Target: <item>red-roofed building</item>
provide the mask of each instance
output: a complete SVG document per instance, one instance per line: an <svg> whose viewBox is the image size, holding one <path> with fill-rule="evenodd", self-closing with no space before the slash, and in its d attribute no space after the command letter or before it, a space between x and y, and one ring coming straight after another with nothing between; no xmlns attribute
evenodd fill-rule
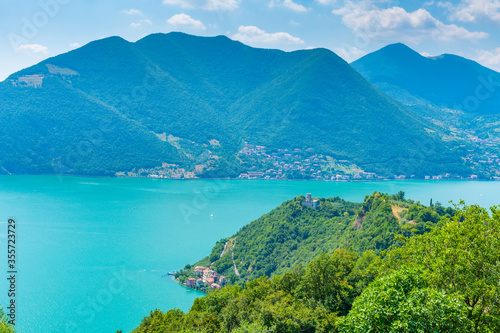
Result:
<svg viewBox="0 0 500 333"><path fill-rule="evenodd" d="M186 282L186 285L189 287L195 286L196 284L196 279L192 278L188 278Z"/></svg>
<svg viewBox="0 0 500 333"><path fill-rule="evenodd" d="M206 269L206 268L202 266L198 266L194 268L194 274L198 275L202 275L204 270Z"/></svg>

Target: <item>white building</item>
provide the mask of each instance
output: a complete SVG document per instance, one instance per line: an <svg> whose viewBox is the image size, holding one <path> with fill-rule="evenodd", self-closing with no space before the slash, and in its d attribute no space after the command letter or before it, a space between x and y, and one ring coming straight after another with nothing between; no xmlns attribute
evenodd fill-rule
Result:
<svg viewBox="0 0 500 333"><path fill-rule="evenodd" d="M311 193L307 193L306 198L303 202L302 201L303 206L310 208L316 209L317 208L319 204L319 200L313 200L311 197Z"/></svg>

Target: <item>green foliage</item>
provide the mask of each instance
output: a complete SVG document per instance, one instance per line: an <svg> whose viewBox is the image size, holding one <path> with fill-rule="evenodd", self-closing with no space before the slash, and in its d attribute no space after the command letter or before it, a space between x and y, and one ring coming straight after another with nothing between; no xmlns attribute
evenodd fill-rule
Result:
<svg viewBox="0 0 500 333"><path fill-rule="evenodd" d="M379 257L373 249L361 253L341 248L331 254L321 253L304 265L299 264L269 278L265 276L248 281L242 286L237 285L225 287L196 300L188 313L173 309L166 313L156 310L143 320L134 333L157 332L336 332L342 333L389 332L419 333L434 332L484 332L491 333L500 331L500 314L498 304L500 274L500 209L492 206L491 213L477 206L466 206L462 203L453 209L453 216L444 215L439 223L433 225L432 231L422 234L401 228L408 236L398 235L388 251L381 251L385 257ZM376 216L387 224L389 210L386 203L397 198L375 192L357 209L364 218L360 231L368 219L374 219L373 224L378 225ZM393 204L412 208L414 216L428 217L428 208L400 196ZM285 203L289 205L288 216L303 217L293 201ZM446 212L436 203L431 212ZM321 206L335 206L333 201L323 200ZM316 217L321 218L321 209L310 210ZM280 238L286 237L279 233L282 224L276 224ZM300 228L294 234L299 236L302 232ZM270 212L280 216L277 210ZM308 235L307 239L319 235Z"/></svg>
<svg viewBox="0 0 500 333"><path fill-rule="evenodd" d="M451 218L445 218L442 222L442 228L435 228L432 232L407 239L405 246L388 252L389 266L395 268L404 265L420 266L427 277L431 286L450 293L459 295L469 308L468 317L473 323L477 332L496 332L500 330L498 299L500 292L500 209L492 206L490 215L487 210L476 205L466 206L463 202L456 207L456 214Z"/></svg>
<svg viewBox="0 0 500 333"><path fill-rule="evenodd" d="M472 324L467 317L467 308L460 299L453 295L447 295L443 292L430 288L421 271L413 269L402 269L390 275L379 279L369 286L356 300L350 313L344 318L340 320L340 333L388 333L405 332L409 333L446 332L453 333L470 332Z"/></svg>
<svg viewBox="0 0 500 333"><path fill-rule="evenodd" d="M16 331L15 327L9 324L8 321L9 320L4 311L3 308L0 307L0 333L15 333Z"/></svg>
<svg viewBox="0 0 500 333"><path fill-rule="evenodd" d="M428 207L405 200L403 191L392 196L376 192L371 195L367 195L363 204L348 202L338 197L321 199L318 209L302 207L303 195L285 202L277 208L241 229L236 234L217 243L209 256L209 262L214 264L212 269L229 278L230 282L242 285L247 281L264 275L270 277L276 274L281 274L300 264L304 265L321 254L331 254L338 248L351 249L360 255L368 251L373 251L376 255L398 243L396 236L402 234L409 236L426 232L428 226L436 225L442 216L447 216L454 211L440 207ZM416 215L415 219L419 222L415 227L394 216L390 205L411 205L411 213ZM195 277L192 271L182 271L178 276ZM206 258L192 266L209 264ZM237 266L240 276L235 275L234 264ZM221 257L225 244L228 248Z"/></svg>
<svg viewBox="0 0 500 333"><path fill-rule="evenodd" d="M349 275L352 271L358 257L354 252L349 252L345 250L336 250L332 256L324 254L314 260L307 266L302 280L301 291L310 299L321 304L331 312L336 311L342 315L347 314L352 300L354 298L352 294L354 289L349 283L347 279Z"/></svg>
<svg viewBox="0 0 500 333"><path fill-rule="evenodd" d="M195 300L189 312L185 314L178 310L171 310L165 314L157 310L144 319L141 324L134 332L138 333L167 331L184 332L191 330L207 332L247 332L252 329L258 329L258 332L292 333L297 332L331 332L336 330L338 313L346 314L351 307L359 282L369 276L377 257L371 256L363 257L363 263L355 252L339 249L331 255L321 255L304 268L298 267L282 275L271 278L263 277L247 282L243 288L239 286L230 286L211 292L204 297Z"/></svg>

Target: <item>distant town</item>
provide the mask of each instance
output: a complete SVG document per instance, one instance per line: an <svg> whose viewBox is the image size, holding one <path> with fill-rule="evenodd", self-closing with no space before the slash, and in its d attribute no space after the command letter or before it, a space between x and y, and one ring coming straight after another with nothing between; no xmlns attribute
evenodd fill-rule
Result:
<svg viewBox="0 0 500 333"><path fill-rule="evenodd" d="M373 172L367 172L348 160L337 160L330 156L315 153L313 149L302 149L298 148L288 149L275 149L269 152L266 146L252 144L245 142L244 147L238 152L237 157L243 167L247 166L246 171L240 173L235 179L297 180L340 181L368 181L417 179L415 175L401 175L383 176ZM193 179L198 178L197 171L206 166L198 166L193 170L187 170L176 165L164 163L161 167L153 169L141 169L130 172L117 173L115 176L160 178L165 179ZM496 166L500 165L500 158L494 153L486 152L478 156L473 149L469 149L466 156L462 157L463 161L475 165L483 165ZM484 179L480 174L471 174L466 177L444 173L434 175L430 174L425 176L424 180L471 180ZM494 145L494 142L484 142L476 137L470 135L469 139L479 145ZM206 164L210 165L211 160L219 158L211 154ZM493 176L490 180L500 180L500 177ZM465 144L460 147L465 148Z"/></svg>

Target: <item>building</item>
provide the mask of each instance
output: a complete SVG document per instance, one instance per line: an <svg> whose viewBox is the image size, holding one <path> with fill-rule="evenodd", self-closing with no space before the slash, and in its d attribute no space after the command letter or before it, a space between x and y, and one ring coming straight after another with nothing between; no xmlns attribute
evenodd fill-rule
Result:
<svg viewBox="0 0 500 333"><path fill-rule="evenodd" d="M212 283L211 286L212 289L216 289L220 290L221 288L221 286L215 283Z"/></svg>
<svg viewBox="0 0 500 333"><path fill-rule="evenodd" d="M198 266L194 268L194 274L197 275L202 275L204 270L206 269L206 268L202 266Z"/></svg>
<svg viewBox="0 0 500 333"><path fill-rule="evenodd" d="M247 174L250 179L250 177L252 178L261 177L265 174L262 172L258 172L251 171L247 172Z"/></svg>
<svg viewBox="0 0 500 333"><path fill-rule="evenodd" d="M304 207L316 209L317 208L319 204L319 200L313 200L311 197L311 193L307 193L306 199L302 202L302 204Z"/></svg>
<svg viewBox="0 0 500 333"><path fill-rule="evenodd" d="M196 279L192 278L188 278L186 282L186 286L191 287L195 286L196 284Z"/></svg>

